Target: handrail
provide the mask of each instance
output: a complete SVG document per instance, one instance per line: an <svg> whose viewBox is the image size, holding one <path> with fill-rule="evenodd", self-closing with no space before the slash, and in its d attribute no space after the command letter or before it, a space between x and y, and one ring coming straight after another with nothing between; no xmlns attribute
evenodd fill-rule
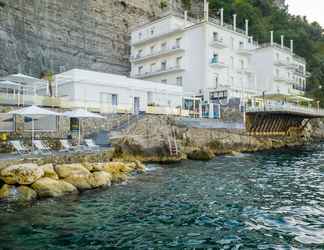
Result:
<svg viewBox="0 0 324 250"><path fill-rule="evenodd" d="M318 109L310 107L305 107L289 104L278 105L272 104L267 104L269 105L264 105L259 107L255 107L249 106L251 107L246 107L246 112L252 112L250 113L259 112L289 112L302 113L311 115L315 115L324 116L324 109Z"/></svg>

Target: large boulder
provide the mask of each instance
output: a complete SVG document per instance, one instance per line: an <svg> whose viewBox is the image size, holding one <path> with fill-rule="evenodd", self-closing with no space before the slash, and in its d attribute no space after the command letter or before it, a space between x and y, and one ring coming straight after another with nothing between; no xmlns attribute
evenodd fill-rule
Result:
<svg viewBox="0 0 324 250"><path fill-rule="evenodd" d="M90 180L91 178L91 173L82 173L76 174L72 174L65 178L63 180L71 184L76 187L76 188L80 190L84 190L91 189L92 187Z"/></svg>
<svg viewBox="0 0 324 250"><path fill-rule="evenodd" d="M121 162L110 162L106 164L103 170L104 171L110 174L111 174L112 178L113 179L111 179L113 183L117 183L125 181L128 179L128 172L129 174L132 170L132 168L126 164Z"/></svg>
<svg viewBox="0 0 324 250"><path fill-rule="evenodd" d="M97 171L92 174L90 178L90 183L92 187L92 188L96 188L109 186L111 185L112 175L109 173L102 171Z"/></svg>
<svg viewBox="0 0 324 250"><path fill-rule="evenodd" d="M29 185L33 183L39 179L44 175L44 170L35 164L29 163L27 164L23 164L13 165L5 168L1 170L0 177L5 183L10 184L14 184Z"/></svg>
<svg viewBox="0 0 324 250"><path fill-rule="evenodd" d="M47 177L58 180L59 178L57 174L54 169L53 164L46 164L41 166L39 166L43 169L44 173L44 177Z"/></svg>
<svg viewBox="0 0 324 250"><path fill-rule="evenodd" d="M71 184L66 182L62 180L55 180L51 178L45 177L38 180L34 183L33 182L32 187L37 193L40 197L57 197L62 196L66 194L73 193L78 193L78 191L76 187Z"/></svg>
<svg viewBox="0 0 324 250"><path fill-rule="evenodd" d="M210 150L206 149L197 149L195 150L194 150L189 153L188 154L188 159L200 161L208 161L214 158L214 155Z"/></svg>
<svg viewBox="0 0 324 250"><path fill-rule="evenodd" d="M37 194L34 190L29 187L25 186L22 186L16 187L12 185L10 185L4 184L0 190L0 200L15 201L23 201L21 202L29 201L33 200L37 198Z"/></svg>
<svg viewBox="0 0 324 250"><path fill-rule="evenodd" d="M89 175L90 173L90 171L81 164L61 164L63 165L59 165L55 166L55 170L59 177L62 178L66 178L72 175Z"/></svg>

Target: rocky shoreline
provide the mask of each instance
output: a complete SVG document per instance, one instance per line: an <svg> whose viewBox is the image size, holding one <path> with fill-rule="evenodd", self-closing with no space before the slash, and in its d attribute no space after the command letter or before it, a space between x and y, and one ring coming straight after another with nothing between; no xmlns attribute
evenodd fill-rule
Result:
<svg viewBox="0 0 324 250"><path fill-rule="evenodd" d="M0 200L8 202L26 202L35 200L39 198L49 198L58 197L69 194L77 194L83 191L93 189L109 187L113 184L120 183L126 181L129 177L135 173L144 173L145 167L140 161L126 162L118 162L114 161L106 162L90 162L59 164L48 163L43 165L31 162L27 163L23 162L19 163L10 162L1 163L0 170L0 178L2 182L0 190ZM49 161L52 159L42 159L42 161Z"/></svg>
<svg viewBox="0 0 324 250"><path fill-rule="evenodd" d="M169 121L163 121L159 123L155 120L152 121L153 126L147 126L147 120L142 122L149 128L148 132L140 128L142 123L138 123L132 132L132 137L126 134L112 142L113 148L98 153L86 154L65 154L31 159L4 161L0 161L0 201L31 201L39 198L58 197L68 194L79 193L85 190L108 187L114 184L126 181L128 177L136 173L143 173L145 169L144 163L170 164L188 159L202 161L208 161L220 155L247 153L270 150L277 150L283 148L300 146L313 141L309 136L295 137L255 137L247 135L244 131L215 129L191 128L176 126L172 126L179 149L178 155L171 156L166 138L164 133L170 129Z"/></svg>

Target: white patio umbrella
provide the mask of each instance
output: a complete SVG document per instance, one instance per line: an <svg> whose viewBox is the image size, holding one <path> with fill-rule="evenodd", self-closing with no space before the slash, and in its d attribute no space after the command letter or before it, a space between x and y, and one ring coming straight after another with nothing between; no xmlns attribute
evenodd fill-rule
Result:
<svg viewBox="0 0 324 250"><path fill-rule="evenodd" d="M71 118L78 118L79 120L79 146L81 143L81 119L84 118L104 119L106 119L106 118L98 114L94 113L81 109L76 109L78 110L68 111L63 113L64 116Z"/></svg>
<svg viewBox="0 0 324 250"><path fill-rule="evenodd" d="M62 114L38 107L39 106L31 106L17 110L9 112L8 114L19 115L23 117L30 117L32 120L32 140L34 140L35 133L34 124L34 119L35 119L48 116L61 116ZM34 149L32 145L32 150Z"/></svg>

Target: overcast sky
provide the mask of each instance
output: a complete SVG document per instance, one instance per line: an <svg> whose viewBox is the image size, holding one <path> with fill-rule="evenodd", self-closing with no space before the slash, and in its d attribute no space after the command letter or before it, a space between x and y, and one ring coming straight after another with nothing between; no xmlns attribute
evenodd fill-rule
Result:
<svg viewBox="0 0 324 250"><path fill-rule="evenodd" d="M286 1L289 6L289 12L296 15L307 16L308 21L316 21L321 24L322 27L324 27L324 0L286 0Z"/></svg>

